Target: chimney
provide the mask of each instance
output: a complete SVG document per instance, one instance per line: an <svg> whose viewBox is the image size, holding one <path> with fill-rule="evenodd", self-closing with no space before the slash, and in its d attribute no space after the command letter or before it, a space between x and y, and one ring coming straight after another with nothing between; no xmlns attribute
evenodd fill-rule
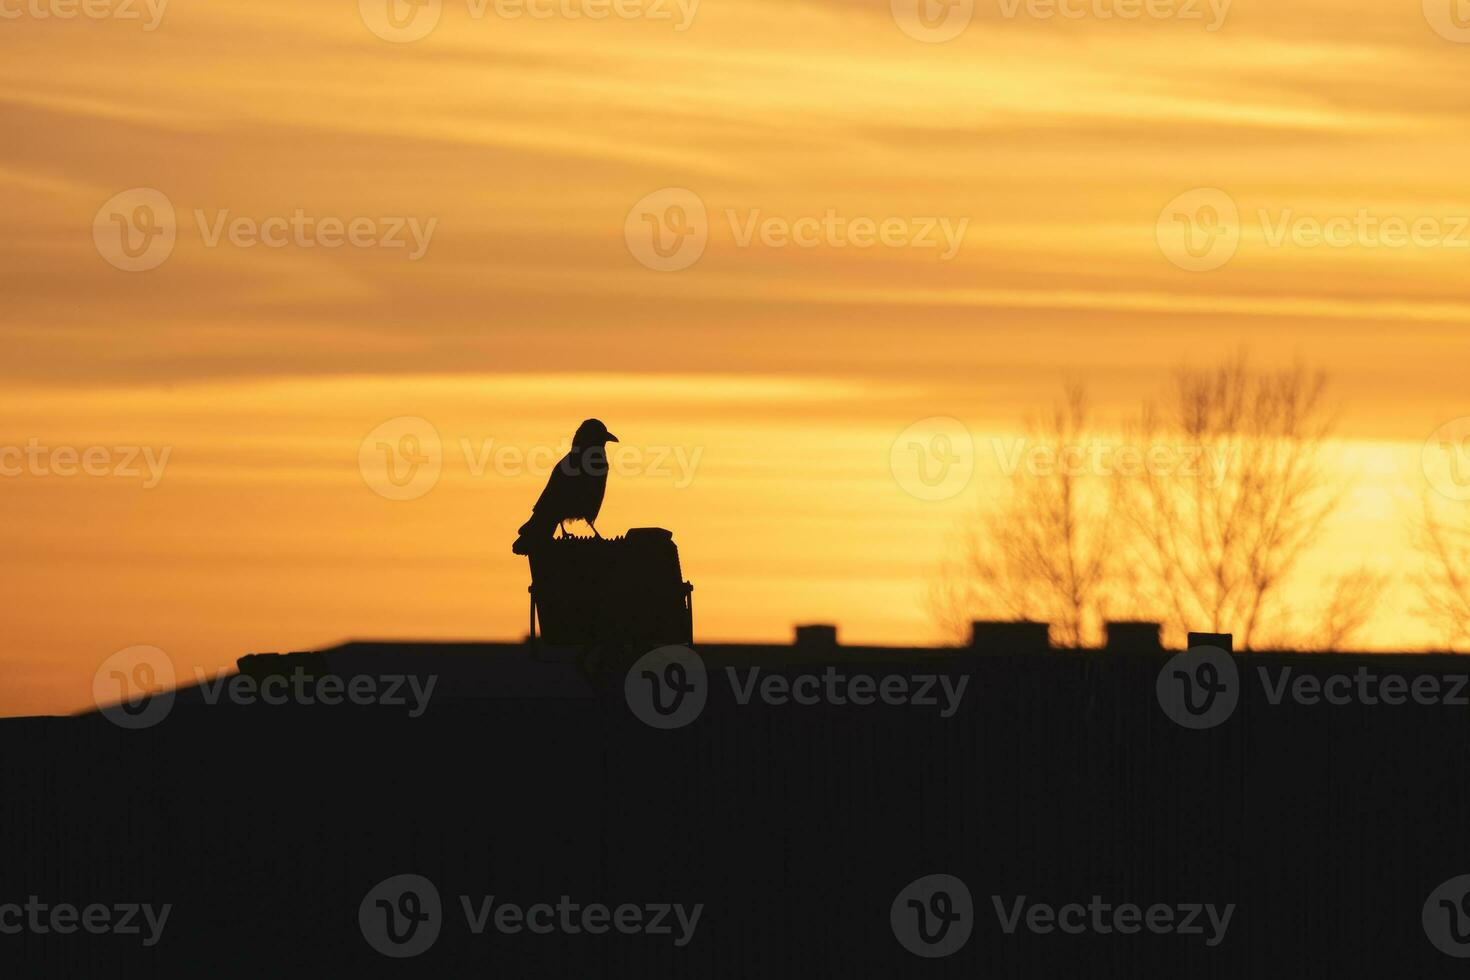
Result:
<svg viewBox="0 0 1470 980"><path fill-rule="evenodd" d="M1217 648L1228 653L1233 651L1233 634L1226 633L1188 632L1188 645L1190 649L1203 646Z"/></svg>
<svg viewBox="0 0 1470 980"><path fill-rule="evenodd" d="M1160 631L1160 624L1156 622L1140 621L1119 621L1106 623L1106 649L1115 652L1149 652L1161 650Z"/></svg>
<svg viewBox="0 0 1470 980"><path fill-rule="evenodd" d="M1048 624L1029 621L994 621L978 620L972 622L971 650L988 653L1031 653L1050 650Z"/></svg>
<svg viewBox="0 0 1470 980"><path fill-rule="evenodd" d="M809 624L795 626L794 646L802 648L830 649L838 646L837 631L836 625L824 624Z"/></svg>

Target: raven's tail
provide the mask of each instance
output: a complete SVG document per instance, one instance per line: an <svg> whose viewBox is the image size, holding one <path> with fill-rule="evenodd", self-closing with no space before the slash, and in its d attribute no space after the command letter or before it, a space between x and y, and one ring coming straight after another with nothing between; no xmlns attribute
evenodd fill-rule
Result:
<svg viewBox="0 0 1470 980"><path fill-rule="evenodd" d="M551 540L558 522L549 516L539 515L533 512L531 518L518 529L519 536L511 548L514 554L529 555L532 548L541 542Z"/></svg>

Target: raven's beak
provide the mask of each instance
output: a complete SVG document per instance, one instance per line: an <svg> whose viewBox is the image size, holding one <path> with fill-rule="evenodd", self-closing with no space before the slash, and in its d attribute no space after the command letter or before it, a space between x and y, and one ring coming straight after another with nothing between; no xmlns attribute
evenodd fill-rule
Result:
<svg viewBox="0 0 1470 980"><path fill-rule="evenodd" d="M610 433L608 433L607 436L609 442L618 442L617 437Z"/></svg>

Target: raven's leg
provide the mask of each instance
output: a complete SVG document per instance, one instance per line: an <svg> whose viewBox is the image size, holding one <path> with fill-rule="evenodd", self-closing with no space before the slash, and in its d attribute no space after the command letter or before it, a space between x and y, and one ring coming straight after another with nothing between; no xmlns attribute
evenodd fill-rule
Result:
<svg viewBox="0 0 1470 980"><path fill-rule="evenodd" d="M560 530L562 538L566 538L568 535L564 525L564 521L558 521L558 529Z"/></svg>
<svg viewBox="0 0 1470 980"><path fill-rule="evenodd" d="M596 538L601 539L601 535L600 534L595 527L595 524L590 520L586 520L593 533Z"/></svg>

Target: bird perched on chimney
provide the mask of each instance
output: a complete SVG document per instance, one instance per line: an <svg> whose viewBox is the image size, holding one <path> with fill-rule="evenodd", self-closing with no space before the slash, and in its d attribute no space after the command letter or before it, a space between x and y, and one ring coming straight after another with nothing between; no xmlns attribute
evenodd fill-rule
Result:
<svg viewBox="0 0 1470 980"><path fill-rule="evenodd" d="M557 527L566 535L564 522L568 520L584 520L599 539L594 522L599 512L605 493L608 470L606 443L618 441L599 419L588 419L580 425L573 436L571 449L554 468L529 520L521 526L512 550L516 554L527 555L539 542L551 540Z"/></svg>

